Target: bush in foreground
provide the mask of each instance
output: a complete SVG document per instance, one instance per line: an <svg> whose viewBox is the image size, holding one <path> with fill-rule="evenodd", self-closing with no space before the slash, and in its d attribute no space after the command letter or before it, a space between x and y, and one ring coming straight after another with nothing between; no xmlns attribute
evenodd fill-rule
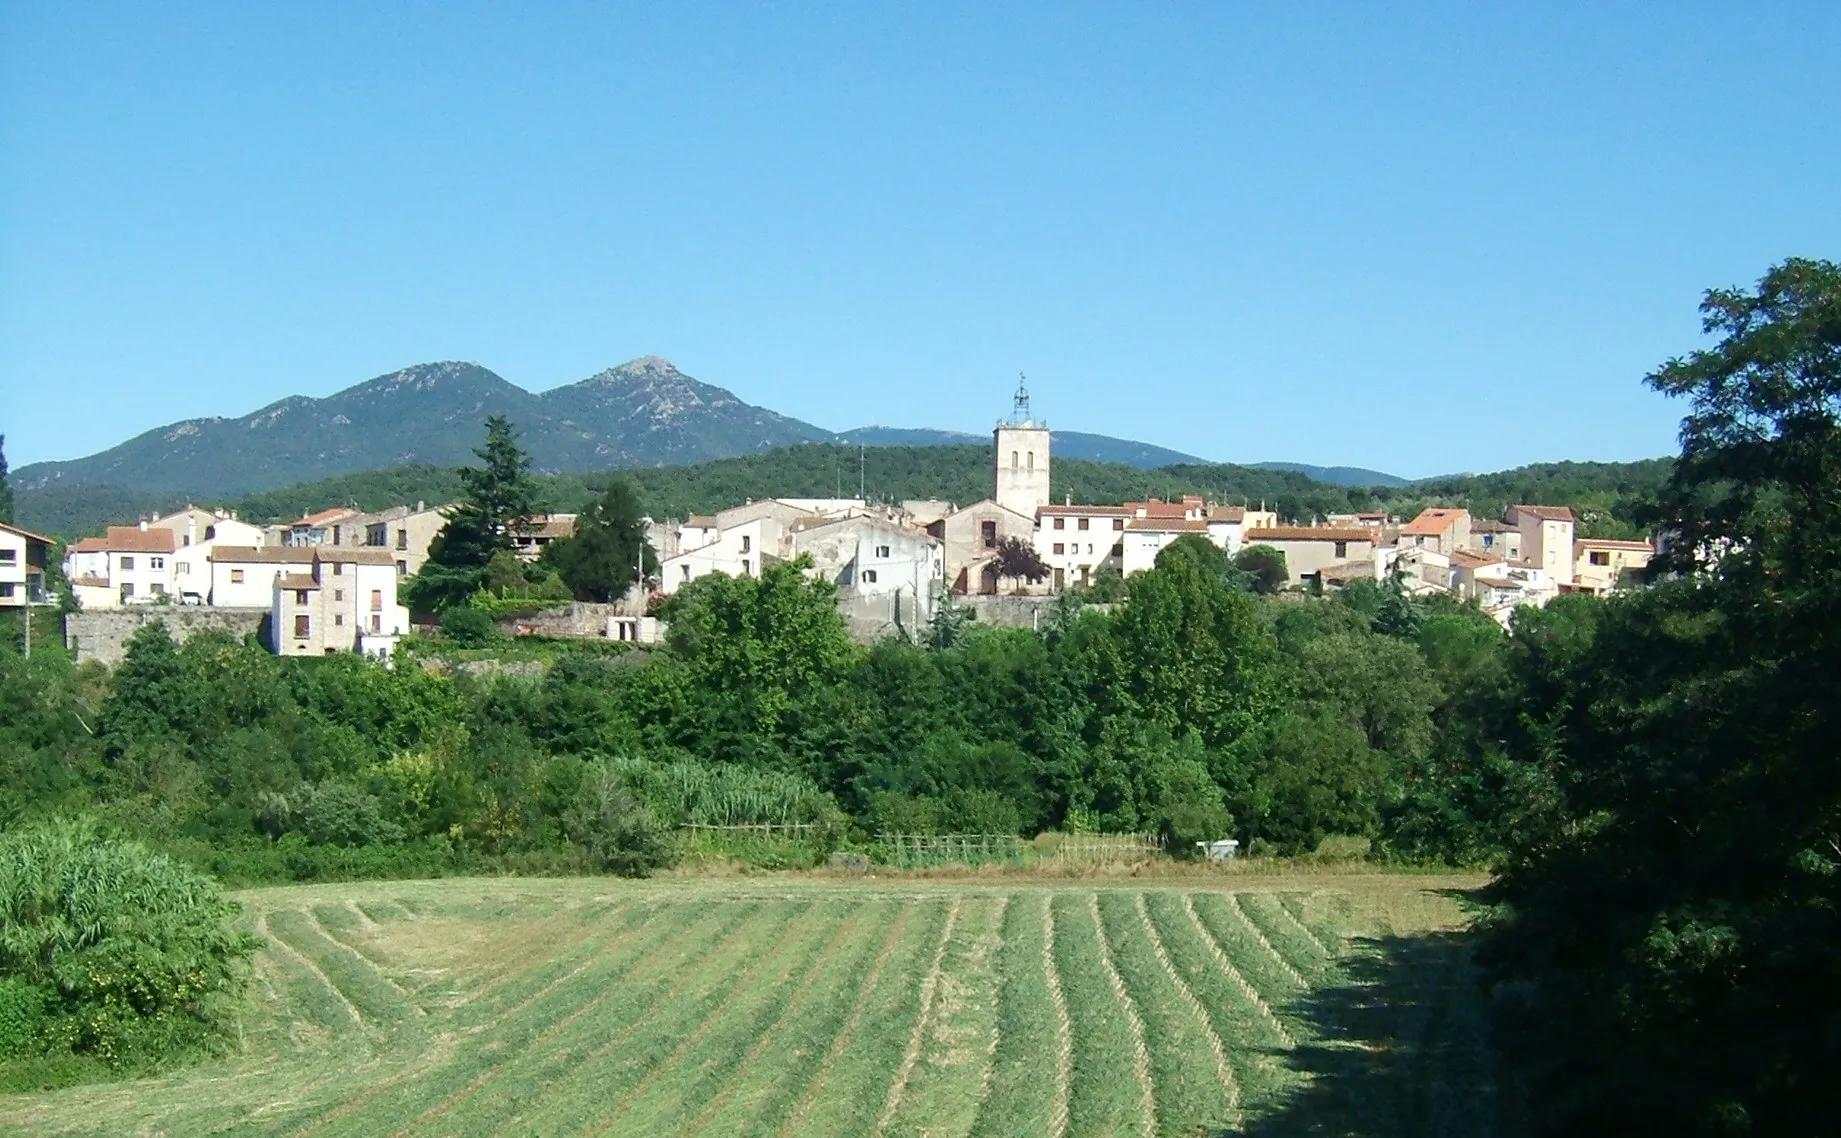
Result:
<svg viewBox="0 0 1841 1138"><path fill-rule="evenodd" d="M214 882L183 864L135 843L107 837L92 823L64 821L0 836L0 1060L63 1054L90 1057L118 1070L161 1066L212 1049L224 1041L240 1008L257 939L233 926L238 907L224 898Z"/></svg>

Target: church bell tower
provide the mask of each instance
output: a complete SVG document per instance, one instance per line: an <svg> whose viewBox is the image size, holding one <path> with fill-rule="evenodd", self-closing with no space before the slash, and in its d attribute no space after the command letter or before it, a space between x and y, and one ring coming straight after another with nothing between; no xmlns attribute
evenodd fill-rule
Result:
<svg viewBox="0 0 1841 1138"><path fill-rule="evenodd" d="M1046 424L1037 422L1031 414L1030 399L1023 377L1019 376L1011 415L995 428L994 500L1001 506L1032 519L1050 500L1050 432Z"/></svg>

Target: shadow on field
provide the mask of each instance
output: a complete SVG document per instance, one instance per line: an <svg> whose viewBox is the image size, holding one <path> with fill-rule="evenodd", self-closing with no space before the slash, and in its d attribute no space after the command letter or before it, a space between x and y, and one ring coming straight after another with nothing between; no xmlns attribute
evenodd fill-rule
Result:
<svg viewBox="0 0 1841 1138"><path fill-rule="evenodd" d="M1466 932L1360 939L1343 963L1340 979L1302 996L1289 1013L1308 1022L1314 1039L1301 1042L1285 1061L1309 1080L1285 1100L1248 1123L1247 1133L1262 1138L1331 1135L1358 1138L1459 1138L1521 1135L1519 1112L1500 1089L1498 1064L1490 1045L1483 998L1472 956L1473 938Z"/></svg>

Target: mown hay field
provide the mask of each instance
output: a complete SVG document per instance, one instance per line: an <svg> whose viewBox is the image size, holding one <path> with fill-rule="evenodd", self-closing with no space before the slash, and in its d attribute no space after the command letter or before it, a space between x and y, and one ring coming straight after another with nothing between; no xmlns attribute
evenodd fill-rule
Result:
<svg viewBox="0 0 1841 1138"><path fill-rule="evenodd" d="M1501 1112L1461 928L1453 878L1216 876L1131 883L1033 880L448 880L281 888L240 894L268 948L258 960L255 1001L239 1054L161 1078L0 1098L0 1131L29 1134L350 1136L467 1135L757 1135L1496 1134Z"/></svg>

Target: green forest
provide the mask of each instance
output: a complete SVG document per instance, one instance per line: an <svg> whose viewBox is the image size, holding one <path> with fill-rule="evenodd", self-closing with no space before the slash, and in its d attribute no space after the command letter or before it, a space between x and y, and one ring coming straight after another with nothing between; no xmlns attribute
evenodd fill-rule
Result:
<svg viewBox="0 0 1841 1138"><path fill-rule="evenodd" d="M851 642L827 586L782 563L755 579L703 578L669 601L669 643L653 651L555 648L534 668L412 641L391 666L354 657L276 659L256 645L202 635L177 646L157 624L138 632L121 667L76 666L61 652L0 647L0 1049L36 1022L74 1053L159 1048L204 1024L249 945L217 934L202 872L228 884L488 872L648 874L671 861L677 826L800 822L817 836L804 855L781 850L778 865L897 833L1155 832L1180 857L1197 841L1233 835L1253 854L1489 867L1475 940L1501 1046L1544 1134L1810 1135L1831 1132L1841 1044L1841 548L1841 264L1791 259L1749 289L1712 290L1701 307L1709 345L1658 367L1648 385L1686 404L1680 458L1645 469L1570 467L1467 483L1477 501L1597 493L1612 525L1650 509L1674 537L1645 587L1519 610L1507 634L1473 607L1375 582L1327 596L1265 595L1206 541L1179 540L1106 607L1068 598L1038 631L982 628L949 606L915 641ZM180 937L148 958L146 985L119 981L80 922L47 925L32 914L91 911L112 881L157 898L173 918L127 945ZM809 461L806 477L826 480L843 452L804 447L708 470ZM640 501L706 509L690 484L640 480ZM1136 471L1137 485L1069 482L1078 497L1178 491ZM910 493L895 475L952 453L887 451L881 479Z"/></svg>

